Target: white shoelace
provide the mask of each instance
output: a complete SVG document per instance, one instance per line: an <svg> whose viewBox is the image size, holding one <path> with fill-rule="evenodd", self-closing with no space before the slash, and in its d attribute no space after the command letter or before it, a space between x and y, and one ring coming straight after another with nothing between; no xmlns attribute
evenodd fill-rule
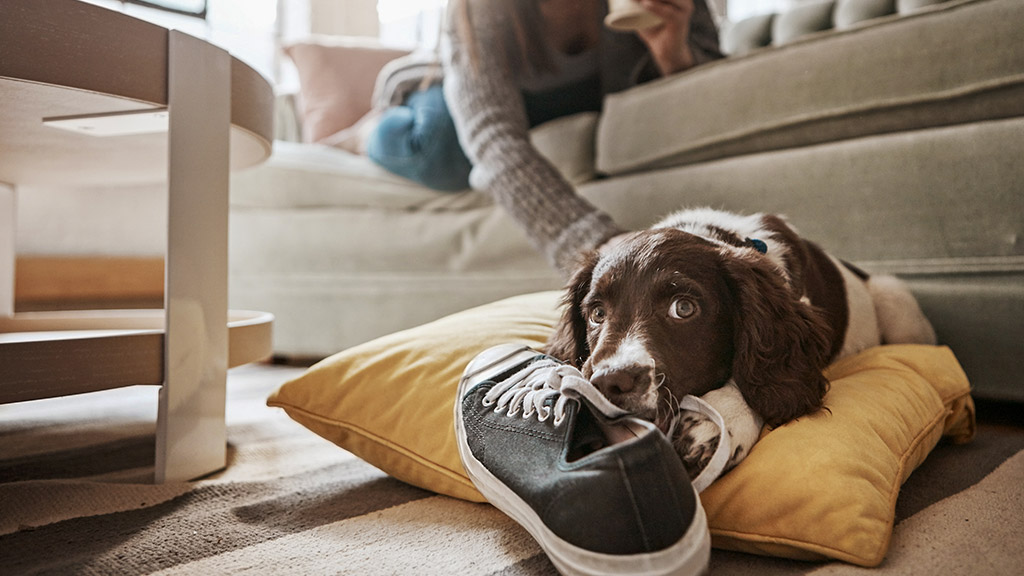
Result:
<svg viewBox="0 0 1024 576"><path fill-rule="evenodd" d="M566 406L570 399L586 398L591 405L611 420L630 414L610 402L578 369L548 358L543 358L535 361L496 385L483 397L483 404L488 407L493 406L496 413L506 412L509 417L520 414L525 419L535 416L542 422L554 416L553 424L558 427L565 418ZM721 431L718 447L706 467L691 482L699 494L723 473L731 453L731 443L722 416L707 402L695 396L685 396L679 403L679 409L701 413L710 418ZM678 413L670 427L669 438L681 417ZM557 396L552 406L547 400Z"/></svg>
<svg viewBox="0 0 1024 576"><path fill-rule="evenodd" d="M535 413L540 421L545 421L554 414L554 426L560 425L565 416L566 405L569 399L584 397L597 409L610 419L627 415L628 413L612 403L574 367L549 359L541 359L533 362L494 387L484 396L483 403L487 406L494 406L496 412L507 411L507 416L513 416L522 412L522 418L531 418ZM548 404L548 399L557 396L553 407Z"/></svg>

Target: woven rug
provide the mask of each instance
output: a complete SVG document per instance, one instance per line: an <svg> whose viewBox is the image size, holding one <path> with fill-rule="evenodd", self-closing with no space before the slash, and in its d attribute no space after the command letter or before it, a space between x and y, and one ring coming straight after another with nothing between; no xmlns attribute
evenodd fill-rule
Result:
<svg viewBox="0 0 1024 576"><path fill-rule="evenodd" d="M300 369L259 364L231 371L228 388L228 467L198 482L151 485L157 389L140 387L0 407L0 574L457 574L550 575L556 571L525 531L493 507L446 498L403 484L302 428L279 410L265 407L265 397L280 383L299 374ZM979 404L979 436L966 447L940 444L904 486L897 504L897 524L889 553L881 567L870 570L839 563L808 563L713 550L711 574L799 575L892 574L1020 574L1024 561L1024 431L1015 414L986 420L986 406Z"/></svg>

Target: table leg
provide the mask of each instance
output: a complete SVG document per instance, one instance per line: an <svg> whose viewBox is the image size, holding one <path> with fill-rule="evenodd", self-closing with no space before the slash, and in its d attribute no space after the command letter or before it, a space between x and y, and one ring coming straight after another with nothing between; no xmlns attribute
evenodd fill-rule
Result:
<svg viewBox="0 0 1024 576"><path fill-rule="evenodd" d="M0 182L0 316L11 316L14 312L14 280L16 252L15 248L16 236L16 209L15 192L14 187Z"/></svg>
<svg viewBox="0 0 1024 576"><path fill-rule="evenodd" d="M166 320L164 384L160 393L157 429L155 479L157 483L189 480L225 467L226 457L225 399L228 356L227 307L227 246L230 102L230 57L226 51L173 30L169 37L168 88L169 117L168 234L165 301Z"/></svg>

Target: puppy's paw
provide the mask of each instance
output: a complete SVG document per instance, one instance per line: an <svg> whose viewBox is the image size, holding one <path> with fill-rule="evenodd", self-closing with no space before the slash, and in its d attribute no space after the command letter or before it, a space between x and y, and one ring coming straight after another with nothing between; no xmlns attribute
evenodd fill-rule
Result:
<svg viewBox="0 0 1024 576"><path fill-rule="evenodd" d="M684 411L680 415L680 419L673 437L673 444L682 461L687 472L691 479L696 478L707 466L719 445L720 437L719 427L708 417L698 412Z"/></svg>

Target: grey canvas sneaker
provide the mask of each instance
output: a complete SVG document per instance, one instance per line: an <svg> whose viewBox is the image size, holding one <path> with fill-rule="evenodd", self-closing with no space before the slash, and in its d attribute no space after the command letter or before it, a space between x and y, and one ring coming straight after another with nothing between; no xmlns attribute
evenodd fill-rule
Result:
<svg viewBox="0 0 1024 576"><path fill-rule="evenodd" d="M665 436L652 423L630 416L612 404L575 369L526 347L505 344L482 352L468 365L460 382L455 407L455 426L461 459L469 477L488 501L523 526L540 544L557 569L564 574L700 574L706 572L710 554L710 540L705 513L677 454Z"/></svg>

